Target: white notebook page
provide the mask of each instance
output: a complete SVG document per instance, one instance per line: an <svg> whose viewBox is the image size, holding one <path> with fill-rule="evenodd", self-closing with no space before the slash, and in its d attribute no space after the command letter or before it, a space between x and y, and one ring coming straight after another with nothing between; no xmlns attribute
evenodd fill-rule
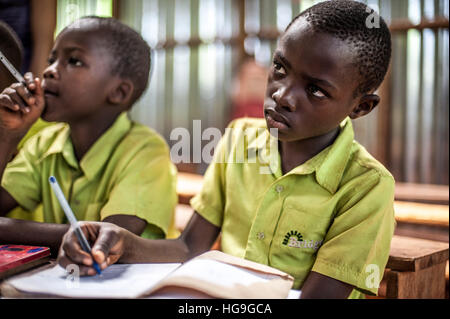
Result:
<svg viewBox="0 0 450 319"><path fill-rule="evenodd" d="M162 264L116 264L112 265L103 271L101 275L79 277L71 275L68 276L66 270L59 266L54 267L34 274L26 277L19 277L15 279L9 280L9 284L21 291L42 294L48 294L58 296L86 298L135 298L143 294L180 265L179 263L166 263Z"/></svg>

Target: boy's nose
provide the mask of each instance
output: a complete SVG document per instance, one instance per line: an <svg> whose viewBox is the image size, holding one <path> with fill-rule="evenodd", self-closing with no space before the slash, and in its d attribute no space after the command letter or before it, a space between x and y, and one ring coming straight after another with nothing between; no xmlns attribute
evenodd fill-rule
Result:
<svg viewBox="0 0 450 319"><path fill-rule="evenodd" d="M46 78L52 78L56 79L59 78L58 72L57 70L56 63L54 63L50 65L44 70L43 77Z"/></svg>
<svg viewBox="0 0 450 319"><path fill-rule="evenodd" d="M281 87L283 88L279 88L272 94L272 98L276 103L278 108L284 108L291 112L295 111L295 103L292 96L287 88Z"/></svg>

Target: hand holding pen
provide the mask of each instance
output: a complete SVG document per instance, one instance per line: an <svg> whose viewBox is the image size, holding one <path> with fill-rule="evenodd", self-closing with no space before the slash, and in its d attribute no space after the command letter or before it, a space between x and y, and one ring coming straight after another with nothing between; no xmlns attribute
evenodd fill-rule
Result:
<svg viewBox="0 0 450 319"><path fill-rule="evenodd" d="M59 202L77 237L80 245L85 252L91 255L91 248L75 217L55 177L51 176L49 179L49 181L54 193L57 198ZM96 262L92 256L93 262L93 267L99 275L101 274L101 270L99 266Z"/></svg>
<svg viewBox="0 0 450 319"><path fill-rule="evenodd" d="M0 94L0 135L4 139L11 139L18 142L26 133L31 126L40 116L44 108L45 103L43 90L41 84L41 80L34 77L32 73L28 73L23 77L18 72L0 51L0 60L16 79L18 83L14 83Z"/></svg>

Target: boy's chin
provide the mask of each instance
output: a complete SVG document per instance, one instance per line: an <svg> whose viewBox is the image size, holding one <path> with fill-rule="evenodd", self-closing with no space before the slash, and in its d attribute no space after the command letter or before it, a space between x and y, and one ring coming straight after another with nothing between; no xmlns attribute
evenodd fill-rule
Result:
<svg viewBox="0 0 450 319"><path fill-rule="evenodd" d="M61 122L61 119L57 118L59 117L53 113L54 112L49 111L47 107L45 107L41 115L41 117L44 121L51 122Z"/></svg>

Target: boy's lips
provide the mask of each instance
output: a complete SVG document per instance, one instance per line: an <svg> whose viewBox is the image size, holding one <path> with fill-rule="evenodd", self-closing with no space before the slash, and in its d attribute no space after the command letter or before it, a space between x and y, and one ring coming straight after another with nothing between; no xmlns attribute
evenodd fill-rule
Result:
<svg viewBox="0 0 450 319"><path fill-rule="evenodd" d="M290 127L289 123L288 122L283 115L276 111L272 108L266 108L264 111L266 119L269 125L269 126L280 129L286 129Z"/></svg>
<svg viewBox="0 0 450 319"><path fill-rule="evenodd" d="M45 82L44 81L43 87L44 95L47 97L55 97L59 96L59 93L56 87L49 84Z"/></svg>

